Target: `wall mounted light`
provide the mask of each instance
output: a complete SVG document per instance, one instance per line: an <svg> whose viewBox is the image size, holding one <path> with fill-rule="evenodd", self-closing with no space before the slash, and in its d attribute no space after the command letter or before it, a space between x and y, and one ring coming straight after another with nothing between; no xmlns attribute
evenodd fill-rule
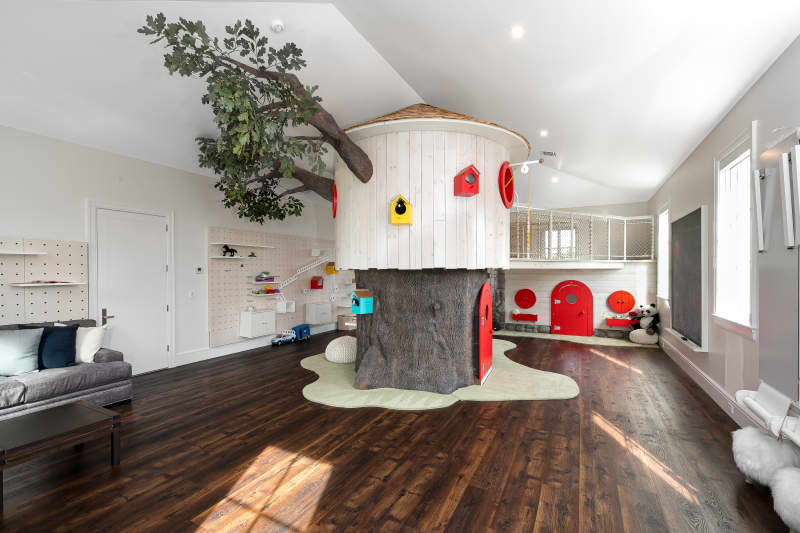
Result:
<svg viewBox="0 0 800 533"><path fill-rule="evenodd" d="M512 167L521 166L520 170L523 174L527 174L529 171L529 165L538 164L542 164L544 161L544 159L537 159L539 160L534 160L511 164L508 166Z"/></svg>

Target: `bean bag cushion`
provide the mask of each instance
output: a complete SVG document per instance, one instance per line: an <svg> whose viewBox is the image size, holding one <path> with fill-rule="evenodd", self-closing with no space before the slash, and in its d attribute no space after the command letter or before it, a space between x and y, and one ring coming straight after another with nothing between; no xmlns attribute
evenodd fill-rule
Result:
<svg viewBox="0 0 800 533"><path fill-rule="evenodd" d="M328 361L336 363L354 363L356 359L356 355L357 341L355 337L347 335L335 339L328 344L325 350L325 357Z"/></svg>

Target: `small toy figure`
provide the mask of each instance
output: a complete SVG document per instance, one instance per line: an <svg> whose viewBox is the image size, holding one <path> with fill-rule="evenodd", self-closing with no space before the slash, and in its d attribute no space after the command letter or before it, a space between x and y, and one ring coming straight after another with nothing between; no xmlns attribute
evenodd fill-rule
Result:
<svg viewBox="0 0 800 533"><path fill-rule="evenodd" d="M222 257L226 256L235 257L237 256L238 252L237 250L230 247L226 244L224 244L222 248Z"/></svg>

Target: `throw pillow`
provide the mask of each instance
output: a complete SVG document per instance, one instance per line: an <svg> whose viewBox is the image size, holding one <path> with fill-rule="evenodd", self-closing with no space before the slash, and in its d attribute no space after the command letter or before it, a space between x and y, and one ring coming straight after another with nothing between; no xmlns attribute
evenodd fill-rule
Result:
<svg viewBox="0 0 800 533"><path fill-rule="evenodd" d="M50 326L44 326L42 336L39 346L39 369L60 368L75 364L76 348L77 325L60 327ZM31 329L36 326L20 326L20 328Z"/></svg>
<svg viewBox="0 0 800 533"><path fill-rule="evenodd" d="M76 342L76 356L75 361L81 363L93 363L95 354L99 351L102 346L105 331L105 327L79 327L77 331Z"/></svg>
<svg viewBox="0 0 800 533"><path fill-rule="evenodd" d="M43 328L32 329L0 330L0 376L11 376L34 372L38 371L38 351L43 331Z"/></svg>

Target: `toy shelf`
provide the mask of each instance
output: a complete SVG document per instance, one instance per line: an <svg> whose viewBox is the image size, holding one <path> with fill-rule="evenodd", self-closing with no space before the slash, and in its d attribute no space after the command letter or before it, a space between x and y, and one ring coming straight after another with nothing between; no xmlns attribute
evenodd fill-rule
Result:
<svg viewBox="0 0 800 533"><path fill-rule="evenodd" d="M239 246L240 247L253 248L270 249L274 249L276 246L268 245L261 245L243 244L239 243L221 242L213 242L208 245L220 245L218 246L227 245L233 247Z"/></svg>
<svg viewBox="0 0 800 533"><path fill-rule="evenodd" d="M47 252L35 251L37 252L30 252L10 251L0 251L0 255L12 255L31 256L35 256L48 255Z"/></svg>
<svg viewBox="0 0 800 533"><path fill-rule="evenodd" d="M54 283L10 283L9 286L30 288L35 287L42 287L65 286L74 286L87 285L83 282L56 282Z"/></svg>
<svg viewBox="0 0 800 533"><path fill-rule="evenodd" d="M262 297L260 298L267 297L276 297L281 295L281 293L260 294L258 294L248 293L248 297Z"/></svg>
<svg viewBox="0 0 800 533"><path fill-rule="evenodd" d="M232 257L228 256L211 256L210 259L221 259L234 260L253 259L252 257L240 256L236 256Z"/></svg>
<svg viewBox="0 0 800 533"><path fill-rule="evenodd" d="M606 321L607 325L613 327L625 327L630 326L632 320L628 319L612 318L607 318Z"/></svg>
<svg viewBox="0 0 800 533"><path fill-rule="evenodd" d="M248 284L257 285L261 286L264 285L268 285L276 283L276 281L267 281L261 282L253 281L249 281ZM278 276L272 276L276 279L280 277Z"/></svg>

